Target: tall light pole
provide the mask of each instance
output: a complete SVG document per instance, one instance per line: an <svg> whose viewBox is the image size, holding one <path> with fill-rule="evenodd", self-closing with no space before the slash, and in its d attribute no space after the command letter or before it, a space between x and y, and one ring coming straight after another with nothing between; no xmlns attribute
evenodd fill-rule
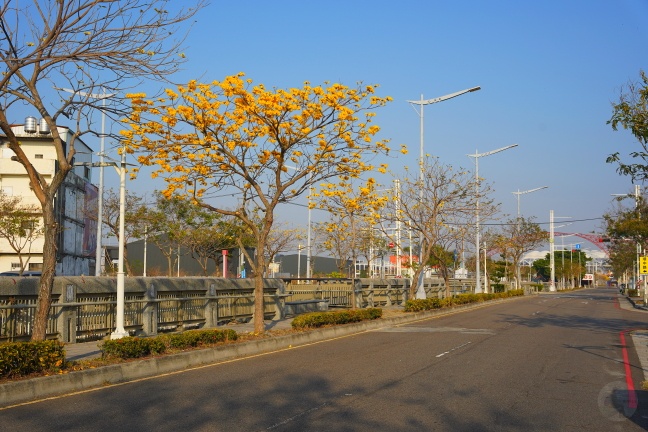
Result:
<svg viewBox="0 0 648 432"><path fill-rule="evenodd" d="M466 93L477 91L482 87L478 86L470 88L466 89L439 97L425 100L422 93L420 100L408 100L407 102L411 104L414 109L420 117L420 145L419 176L419 187L421 188L419 196L422 205L423 198L424 156L424 106L445 101L457 97ZM421 235L420 243L419 260L421 265L423 265L423 246L422 248L423 240ZM420 108L420 110L416 110L417 104Z"/></svg>
<svg viewBox="0 0 648 432"><path fill-rule="evenodd" d="M120 178L120 199L119 203L120 209L119 226L118 260L117 283L117 294L116 327L115 331L110 335L111 339L119 339L127 336L130 334L125 330L124 323L125 295L124 266L125 221L125 205L126 149L124 145L122 149L120 168L118 170Z"/></svg>
<svg viewBox="0 0 648 432"><path fill-rule="evenodd" d="M104 176L105 136L105 100L115 95L115 93L106 93L102 88L102 93L89 93L81 91L77 91L66 88L55 88L76 95L102 100L102 111L100 149L99 156L100 158L98 167L99 167L98 203L97 206L97 233L95 257L95 276L99 276L102 274L103 260L102 244L103 230L103 200Z"/></svg>
<svg viewBox="0 0 648 432"><path fill-rule="evenodd" d="M491 155L518 146L518 144L506 146L498 149L482 153L475 152L475 154L470 154L466 156L475 158L475 180L476 202L475 216L476 216L476 258L476 280L475 293L481 293L482 291L480 276L480 261L479 257L480 251L480 228L479 205L479 170L478 166L479 158Z"/></svg>
<svg viewBox="0 0 648 432"><path fill-rule="evenodd" d="M519 220L520 216L520 195L524 194L528 194L537 191L548 188L548 186L544 186L540 187L524 191L521 191L513 192L512 193L517 196L517 217Z"/></svg>

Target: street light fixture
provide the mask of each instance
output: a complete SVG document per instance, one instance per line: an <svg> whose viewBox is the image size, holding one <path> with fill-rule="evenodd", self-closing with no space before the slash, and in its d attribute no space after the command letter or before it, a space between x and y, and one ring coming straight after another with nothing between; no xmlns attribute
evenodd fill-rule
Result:
<svg viewBox="0 0 648 432"><path fill-rule="evenodd" d="M424 106L445 101L470 92L474 92L480 90L480 86L470 88L466 89L439 97L425 100L422 93L420 100L407 100L407 102L411 104L413 109L416 111L420 118L420 149L419 172L420 198L421 204L423 199L423 185L424 169L423 165L424 157ZM422 245L423 239L420 239L421 244L419 258L422 266L423 260L422 252L423 250ZM420 111L416 110L415 105L420 106Z"/></svg>
<svg viewBox="0 0 648 432"><path fill-rule="evenodd" d="M99 156L100 158L98 167L100 168L99 175L98 195L97 214L97 233L95 257L95 276L101 276L102 270L104 260L102 250L103 224L103 200L104 178L104 173L103 169L104 165L105 145L105 100L115 95L115 93L106 93L105 91L101 93L89 93L81 91L77 91L66 88L54 88L57 90L61 90L72 94L95 99L100 99L102 103L101 135Z"/></svg>
<svg viewBox="0 0 648 432"><path fill-rule="evenodd" d="M517 217L519 220L520 216L520 195L524 194L528 194L537 191L548 188L548 186L544 186L540 187L524 191L521 191L513 192L512 193L517 196Z"/></svg>
<svg viewBox="0 0 648 432"><path fill-rule="evenodd" d="M480 293L482 292L480 276L480 235L479 202L479 166L478 162L480 157L490 156L490 155L501 152L508 149L513 148L518 146L518 144L515 144L482 153L475 152L475 154L470 154L466 156L475 158L475 174L476 208L475 212L476 220L476 273L476 280L475 293Z"/></svg>

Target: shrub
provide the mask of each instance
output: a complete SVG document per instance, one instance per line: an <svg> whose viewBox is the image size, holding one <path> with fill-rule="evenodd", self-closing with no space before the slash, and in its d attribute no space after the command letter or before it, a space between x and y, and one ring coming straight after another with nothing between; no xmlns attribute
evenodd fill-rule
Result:
<svg viewBox="0 0 648 432"><path fill-rule="evenodd" d="M211 329L209 330L193 330L167 336L167 345L169 348L184 349L192 347L205 346L227 341L230 340L236 340L238 336L234 330L230 329L224 330Z"/></svg>
<svg viewBox="0 0 648 432"><path fill-rule="evenodd" d="M518 289L505 292L472 294L462 294L452 297L441 299L437 298L415 299L406 301L404 308L405 312L414 312L437 309L457 305L480 302L497 299L524 295L524 290Z"/></svg>
<svg viewBox="0 0 648 432"><path fill-rule="evenodd" d="M321 327L326 325L343 324L355 322L359 322L365 320L373 320L382 317L382 309L378 308L369 308L365 309L359 309L331 312L316 312L299 315L292 320L292 327L296 329Z"/></svg>
<svg viewBox="0 0 648 432"><path fill-rule="evenodd" d="M113 340L106 340L101 344L100 349L102 353L102 357L113 357L125 359L134 358L138 358L154 354L160 354L166 351L166 345L160 337L149 338L129 337Z"/></svg>
<svg viewBox="0 0 648 432"><path fill-rule="evenodd" d="M211 345L231 340L236 340L238 337L237 333L231 329L224 330L214 329L209 329L205 330L193 330L175 334L158 336L149 338L127 337L121 339L104 341L100 348L102 352L102 357L114 357L123 359L138 358L163 353L170 349L185 349L194 347Z"/></svg>
<svg viewBox="0 0 648 432"><path fill-rule="evenodd" d="M627 292L629 297L637 297L638 295L638 290L636 289L628 289Z"/></svg>
<svg viewBox="0 0 648 432"><path fill-rule="evenodd" d="M63 344L55 340L49 340L45 341L4 343L0 345L0 377L15 377L27 375L38 372L44 372L50 370L55 370L65 365L65 353Z"/></svg>

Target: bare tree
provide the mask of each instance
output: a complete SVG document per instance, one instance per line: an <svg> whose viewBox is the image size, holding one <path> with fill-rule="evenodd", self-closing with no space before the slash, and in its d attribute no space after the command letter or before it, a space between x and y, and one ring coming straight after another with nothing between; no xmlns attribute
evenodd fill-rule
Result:
<svg viewBox="0 0 648 432"><path fill-rule="evenodd" d="M0 237L6 240L11 248L16 252L20 265L20 275L25 270L29 262L31 249L34 241L42 237L43 230L40 221L40 208L35 205L31 205L23 203L21 197L15 196L9 196L0 191Z"/></svg>
<svg viewBox="0 0 648 432"><path fill-rule="evenodd" d="M43 268L32 336L34 340L44 340L56 262L58 225L54 209L55 195L73 166L76 140L87 134L99 135L93 127L93 116L103 109L102 94L114 94L105 112L117 119L126 115L122 101L125 89L134 87L144 80L164 79L177 70L179 63L183 61L180 50L183 37L179 25L193 17L204 4L204 0L197 0L195 7L169 12L169 2L161 0L83 0L31 1L5 0L0 6L0 60L2 67L0 78L0 128L17 160L25 169L36 197L41 204L44 230ZM52 144L56 151L57 169L49 181L35 166L23 150L12 126L26 106L38 113L51 130ZM62 115L72 122L73 135L66 143L56 128Z"/></svg>
<svg viewBox="0 0 648 432"><path fill-rule="evenodd" d="M503 225L499 233L493 236L492 242L506 257L510 257L515 270L515 275L518 287L521 287L521 277L520 262L523 255L545 242L549 239L548 233L542 229L539 225L533 222L533 218L527 218L519 217L514 220L510 220Z"/></svg>
<svg viewBox="0 0 648 432"><path fill-rule="evenodd" d="M289 228L286 223L276 223L270 232L266 242L265 253L268 263L273 263L276 255L282 252L286 252L292 250L296 247L299 248L299 242L303 240L306 237L303 229L299 228Z"/></svg>
<svg viewBox="0 0 648 432"><path fill-rule="evenodd" d="M142 196L131 192L126 192L125 199L125 208L124 217L125 221L124 240L124 261L127 276L133 274L131 266L128 260L127 246L130 239L138 237L145 229L147 209ZM109 229L109 235L119 240L120 212L120 200L119 191L110 189L106 191L103 206L103 222Z"/></svg>
<svg viewBox="0 0 648 432"><path fill-rule="evenodd" d="M494 213L494 206L486 196L490 187L483 182L479 182L479 190L476 190L475 179L469 172L461 170L455 171L450 165L444 165L436 158L429 158L424 162L423 169L424 175L422 181L405 176L400 179L400 189L391 191L392 195L386 213L387 217L408 224L420 242L419 265L415 268L410 296L414 296L417 288L417 283L427 265L434 265L446 281L446 295L449 295L449 275L448 266L452 264L448 259L448 251L464 238L471 227L475 211L477 194L480 198L480 216L484 217Z"/></svg>

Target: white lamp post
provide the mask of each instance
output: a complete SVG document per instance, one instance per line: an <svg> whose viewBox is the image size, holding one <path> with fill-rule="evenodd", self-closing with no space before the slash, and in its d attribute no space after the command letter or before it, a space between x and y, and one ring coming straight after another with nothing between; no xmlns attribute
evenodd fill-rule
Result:
<svg viewBox="0 0 648 432"><path fill-rule="evenodd" d="M95 257L95 276L99 276L102 274L103 260L102 246L103 228L103 209L104 169L105 141L105 100L115 95L115 93L88 93L65 88L55 88L58 90L62 90L70 93L101 100L102 102L102 109L101 132L99 160L99 178L98 193L97 216L97 233Z"/></svg>
<svg viewBox="0 0 648 432"><path fill-rule="evenodd" d="M116 330L110 335L111 339L119 339L129 335L124 326L125 291L124 282L124 265L125 221L125 206L126 150L124 146L122 151L120 168L115 167L119 173L120 179L120 200L119 233L118 256L117 288Z"/></svg>
<svg viewBox="0 0 648 432"><path fill-rule="evenodd" d="M466 93L477 91L482 88L479 86L466 89L439 97L425 100L422 93L420 100L408 100L407 102L411 104L414 110L416 111L420 118L420 140L419 181L421 189L420 194L420 200L422 203L423 197L423 185L424 169L423 165L424 159L424 106L445 101L457 97ZM421 236L420 243L419 259L422 266L423 264L423 249L422 245L423 239ZM418 112L415 107L417 105L421 108Z"/></svg>
<svg viewBox="0 0 648 432"><path fill-rule="evenodd" d="M478 153L476 149L475 154L470 154L466 156L475 158L475 178L476 182L475 186L476 194L476 245L476 280L475 293L481 293L482 291L480 276L480 261L479 257L480 249L480 234L479 201L479 183L478 164L479 158L491 155L518 146L518 144L514 144L483 153Z"/></svg>
<svg viewBox="0 0 648 432"><path fill-rule="evenodd" d="M537 191L548 188L548 186L544 186L540 187L524 191L521 191L513 192L512 193L517 196L517 217L519 220L520 216L520 195L524 194L528 194Z"/></svg>

